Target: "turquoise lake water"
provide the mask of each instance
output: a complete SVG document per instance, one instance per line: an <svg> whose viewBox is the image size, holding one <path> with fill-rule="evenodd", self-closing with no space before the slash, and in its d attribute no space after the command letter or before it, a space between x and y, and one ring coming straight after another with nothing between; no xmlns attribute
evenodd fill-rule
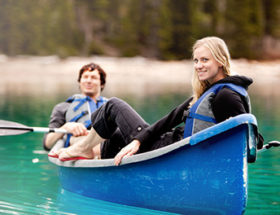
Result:
<svg viewBox="0 0 280 215"><path fill-rule="evenodd" d="M42 148L41 141L43 134L28 133L21 135L0 137L0 214L102 214L169 214L164 212L126 206L92 199L71 193L61 188L56 167L48 161L46 152ZM248 200L245 215L259 214L270 215L280 214L280 148L264 151L258 154L257 162L253 164L249 164L249 169ZM17 96L1 95L0 108L0 119L14 121L31 126L47 126L50 113L54 104L65 99L68 95L45 96L43 100L40 96ZM280 140L280 102L275 99L267 99L262 98L257 95L251 95L253 111L258 120L260 130L267 141L274 140ZM181 95L176 95L169 94L162 96L154 96L147 98L142 98L122 97L129 103L150 123L154 122L184 100L185 96Z"/></svg>

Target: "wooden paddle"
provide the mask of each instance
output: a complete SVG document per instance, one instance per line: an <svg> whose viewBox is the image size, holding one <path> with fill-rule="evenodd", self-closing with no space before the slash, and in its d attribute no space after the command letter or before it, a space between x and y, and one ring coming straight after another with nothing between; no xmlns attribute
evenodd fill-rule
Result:
<svg viewBox="0 0 280 215"><path fill-rule="evenodd" d="M25 125L15 122L8 121L4 120L0 120L0 136L18 135L23 134L28 132L45 133L51 132L62 133L68 133L66 130L62 129L53 128L41 127L29 127Z"/></svg>

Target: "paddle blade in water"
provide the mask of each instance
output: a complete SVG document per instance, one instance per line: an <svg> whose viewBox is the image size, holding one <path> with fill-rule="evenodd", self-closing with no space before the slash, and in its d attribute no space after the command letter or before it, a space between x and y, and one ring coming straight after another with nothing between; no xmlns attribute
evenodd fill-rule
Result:
<svg viewBox="0 0 280 215"><path fill-rule="evenodd" d="M14 122L4 120L0 120L0 136L18 135L23 134L27 132L29 132L33 130L33 129L24 125Z"/></svg>

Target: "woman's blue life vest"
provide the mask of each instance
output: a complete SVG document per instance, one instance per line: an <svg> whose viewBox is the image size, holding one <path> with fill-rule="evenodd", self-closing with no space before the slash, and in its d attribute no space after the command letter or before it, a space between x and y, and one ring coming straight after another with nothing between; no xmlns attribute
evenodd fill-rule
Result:
<svg viewBox="0 0 280 215"><path fill-rule="evenodd" d="M250 98L245 88L241 87L241 86L230 83L220 83L222 84L217 84L208 89L207 91L203 93L201 97L197 100L187 112L187 117L186 119L184 133L183 138L185 138L202 130L212 126L216 124L217 123L214 116L211 106L213 106L211 104L215 95L223 88L228 88L236 92L245 98L245 102L246 100L248 107L250 113L251 111Z"/></svg>
<svg viewBox="0 0 280 215"><path fill-rule="evenodd" d="M71 103L67 111L65 116L66 120L66 122L76 122L83 123L87 129L88 128L89 128L92 122L91 121L91 114L108 101L108 99L104 97L100 96L96 101L96 102L88 96L87 96L80 94L75 94L67 99L66 102ZM65 147L68 147L70 142L71 134L68 134L65 143Z"/></svg>

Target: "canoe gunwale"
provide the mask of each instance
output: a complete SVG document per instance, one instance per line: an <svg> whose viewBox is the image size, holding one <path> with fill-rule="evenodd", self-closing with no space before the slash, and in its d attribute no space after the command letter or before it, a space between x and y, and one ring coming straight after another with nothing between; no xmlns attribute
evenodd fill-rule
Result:
<svg viewBox="0 0 280 215"><path fill-rule="evenodd" d="M172 144L158 149L144 153L134 155L130 157L126 157L122 159L121 165L125 165L144 161L152 159L157 157L162 156L182 147L188 146L190 147L200 143L207 139L211 138L217 135L225 132L238 126L245 125L245 124L252 127L257 127L257 122L255 117L251 114L243 114L231 118L225 121L203 130L189 137L179 141ZM88 168L108 167L114 166L114 159L104 159L100 160L92 159L87 160L67 161L63 162L56 158L49 157L49 161L59 166L68 167ZM62 148L64 144L63 140L59 140L53 148L55 150ZM255 148L253 145L248 151L248 155L252 156L251 154L255 155L256 153L254 152Z"/></svg>

